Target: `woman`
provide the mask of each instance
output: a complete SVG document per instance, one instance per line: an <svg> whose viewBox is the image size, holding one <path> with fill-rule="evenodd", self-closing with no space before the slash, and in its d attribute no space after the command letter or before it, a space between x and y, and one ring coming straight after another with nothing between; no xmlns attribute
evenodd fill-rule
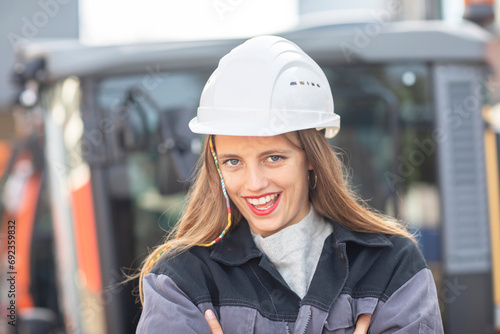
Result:
<svg viewBox="0 0 500 334"><path fill-rule="evenodd" d="M395 221L372 211L360 202L346 184L341 163L326 141L338 132L341 120L333 111L333 100L327 79L317 64L293 43L278 37L264 36L248 40L223 57L204 88L197 117L190 122L192 132L207 134L196 181L190 191L186 210L172 234L147 259L141 273L141 294L143 310L137 332L209 333L366 333L369 327L371 333L443 333L442 324L432 275L409 233Z"/></svg>

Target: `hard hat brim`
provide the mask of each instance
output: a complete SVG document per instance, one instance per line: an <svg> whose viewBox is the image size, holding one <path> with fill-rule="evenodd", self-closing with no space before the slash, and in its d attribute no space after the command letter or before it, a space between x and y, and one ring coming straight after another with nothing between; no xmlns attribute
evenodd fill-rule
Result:
<svg viewBox="0 0 500 334"><path fill-rule="evenodd" d="M273 114L256 110L246 110L243 114L241 110L238 113L238 118L229 119L226 117L217 117L217 112L210 108L198 108L198 117L194 117L188 125L192 132L202 134L240 136L273 136L294 131L314 128L318 130L327 129L325 137L330 138L334 137L340 129L340 116L333 113L315 113L317 119L311 120L311 111L297 110L287 110L286 114L282 113L282 117L275 117L271 119L261 116ZM202 120L205 113L210 115L206 120ZM227 111L222 111L220 116L227 115ZM296 118L293 123L288 120ZM299 121L304 118L303 122Z"/></svg>

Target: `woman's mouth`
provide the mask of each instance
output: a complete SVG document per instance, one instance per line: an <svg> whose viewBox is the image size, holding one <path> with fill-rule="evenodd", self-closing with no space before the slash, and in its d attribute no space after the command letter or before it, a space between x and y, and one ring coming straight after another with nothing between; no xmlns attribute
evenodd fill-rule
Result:
<svg viewBox="0 0 500 334"><path fill-rule="evenodd" d="M279 192L278 193L270 194L266 195L256 198L251 198L245 197L247 204L254 214L261 216L267 215L274 211L274 210L278 205L281 197Z"/></svg>

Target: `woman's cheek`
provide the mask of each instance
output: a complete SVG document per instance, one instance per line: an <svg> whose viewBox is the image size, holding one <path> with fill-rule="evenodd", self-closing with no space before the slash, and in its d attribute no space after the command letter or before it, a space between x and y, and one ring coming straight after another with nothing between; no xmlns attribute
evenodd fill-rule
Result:
<svg viewBox="0 0 500 334"><path fill-rule="evenodd" d="M235 173L225 173L223 172L224 183L225 185L226 191L231 199L232 201L236 203L237 197L237 188L239 186L234 183L237 182L238 178L233 175Z"/></svg>

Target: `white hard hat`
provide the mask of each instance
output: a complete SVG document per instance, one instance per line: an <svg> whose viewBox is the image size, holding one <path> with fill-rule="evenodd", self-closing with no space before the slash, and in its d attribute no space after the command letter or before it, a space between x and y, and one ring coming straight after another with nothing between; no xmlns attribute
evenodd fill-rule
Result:
<svg viewBox="0 0 500 334"><path fill-rule="evenodd" d="M251 39L235 48L221 59L218 67L213 73L204 87L196 117L188 125L194 133L221 135L254 136L271 136L298 130L314 128L319 130L326 129L325 136L332 139L340 129L340 117L334 113L333 97L326 77L319 66L295 44L283 38L272 36L259 36Z"/></svg>

